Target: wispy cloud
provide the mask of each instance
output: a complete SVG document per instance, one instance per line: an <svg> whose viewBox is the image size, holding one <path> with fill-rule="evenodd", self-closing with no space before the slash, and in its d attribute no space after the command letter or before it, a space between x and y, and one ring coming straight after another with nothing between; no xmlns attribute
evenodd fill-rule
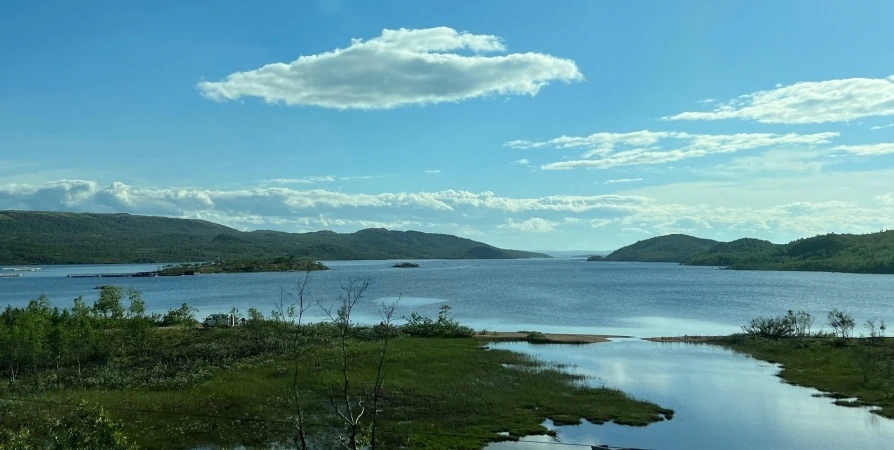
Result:
<svg viewBox="0 0 894 450"><path fill-rule="evenodd" d="M626 179L613 179L607 180L603 183L608 184L627 183L638 182L643 180L643 178L628 178Z"/></svg>
<svg viewBox="0 0 894 450"><path fill-rule="evenodd" d="M846 122L866 117L894 115L894 75L886 78L853 78L819 81L804 81L785 86L779 85L774 89L745 94L720 105L711 111L699 112L686 112L661 118L668 121L685 120L710 120L739 119L750 120L762 123L785 124L804 124L838 122Z"/></svg>
<svg viewBox="0 0 894 450"><path fill-rule="evenodd" d="M521 165L526 165L530 164L530 161L527 159L522 159L514 161L514 164Z"/></svg>
<svg viewBox="0 0 894 450"><path fill-rule="evenodd" d="M438 174L442 172L438 169L428 169L430 170L425 170L425 173L432 174Z"/></svg>
<svg viewBox="0 0 894 450"><path fill-rule="evenodd" d="M287 178L278 178L266 180L265 179L264 184L311 184L327 182L333 182L337 179L332 176L309 176L311 177Z"/></svg>
<svg viewBox="0 0 894 450"><path fill-rule="evenodd" d="M892 127L894 127L894 123L890 123L890 124L879 126L874 126L870 127L870 130L877 130L884 129Z"/></svg>
<svg viewBox="0 0 894 450"><path fill-rule="evenodd" d="M455 102L491 95L534 95L551 82L576 82L584 79L574 61L540 53L531 52L490 55L507 52L506 46L499 36L473 34L444 27L424 29L385 29L380 36L367 40L353 39L348 47L314 55L302 56L288 63L275 62L253 70L232 73L221 81L201 81L197 87L205 97L217 101L230 101L245 97L258 97L269 103L340 109L385 109L403 106Z"/></svg>
<svg viewBox="0 0 894 450"><path fill-rule="evenodd" d="M874 156L890 154L894 154L894 143L873 143L875 144L853 145L842 145L833 148L836 150L844 151L853 154L863 156Z"/></svg>
<svg viewBox="0 0 894 450"><path fill-rule="evenodd" d="M716 99L712 98L708 98L706 99L698 100L697 103L702 104L708 104L715 103L716 101Z"/></svg>
<svg viewBox="0 0 894 450"><path fill-rule="evenodd" d="M604 169L618 166L658 164L705 156L715 154L721 154L768 147L778 147L813 146L830 143L832 139L838 137L839 133L831 132L808 134L789 133L785 134L755 133L745 133L718 135L694 134L683 132L654 131L643 130L629 133L614 133L602 132L580 137L563 136L546 141L533 141L519 140L507 142L506 146L519 149L542 148L565 149L583 149L584 153L580 154L578 159L568 159L542 165L542 170L564 170L577 168Z"/></svg>

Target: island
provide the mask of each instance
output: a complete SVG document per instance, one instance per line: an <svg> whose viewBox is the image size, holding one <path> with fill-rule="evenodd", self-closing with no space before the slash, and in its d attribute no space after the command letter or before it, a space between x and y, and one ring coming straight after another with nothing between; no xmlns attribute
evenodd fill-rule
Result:
<svg viewBox="0 0 894 450"><path fill-rule="evenodd" d="M605 257L600 255L592 255L587 258L586 261L605 261Z"/></svg>
<svg viewBox="0 0 894 450"><path fill-rule="evenodd" d="M894 229L868 234L829 234L800 239L784 244L777 244L769 241L751 238L744 238L728 242L722 242L685 235L675 234L650 238L619 249L604 258L608 261L672 262L686 265L701 266L715 266L735 270L774 270L888 274L894 274Z"/></svg>
<svg viewBox="0 0 894 450"><path fill-rule="evenodd" d="M397 263L392 266L392 267L397 268L418 268L419 264L407 262L400 262L402 263Z"/></svg>
<svg viewBox="0 0 894 450"><path fill-rule="evenodd" d="M300 272L324 270L329 270L329 267L317 261L297 259L292 257L279 257L265 260L242 260L218 261L202 263L173 265L166 266L155 273L160 276L175 276L205 274L232 273L279 272Z"/></svg>
<svg viewBox="0 0 894 450"><path fill-rule="evenodd" d="M312 260L377 260L550 258L544 253L499 248L485 243L447 234L389 230L380 228L363 229L352 233L338 233L326 230L302 233L265 230L241 231L208 221L201 220L122 214L101 214L33 211L0 211L0 264L16 265L39 264L135 264L227 260L264 259L287 256Z"/></svg>

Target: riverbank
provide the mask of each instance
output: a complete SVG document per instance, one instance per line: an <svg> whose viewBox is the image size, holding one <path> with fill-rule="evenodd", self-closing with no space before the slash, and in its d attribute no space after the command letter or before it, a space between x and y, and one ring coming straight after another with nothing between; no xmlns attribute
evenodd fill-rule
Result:
<svg viewBox="0 0 894 450"><path fill-rule="evenodd" d="M814 388L823 392L816 397L827 397L833 399L834 404L847 407L869 407L872 413L894 420L894 338L874 338L794 337L778 339L769 339L744 335L726 336L689 336L645 338L651 342L705 344L721 346L772 363L780 364L781 369L778 375L784 382L794 385Z"/></svg>
<svg viewBox="0 0 894 450"><path fill-rule="evenodd" d="M544 333L533 331L505 332L495 332L481 331L475 334L475 338L487 341L520 342L524 342L548 344L586 344L610 342L613 339L618 339L631 338L631 336L611 335L575 334L566 334Z"/></svg>
<svg viewBox="0 0 894 450"><path fill-rule="evenodd" d="M10 309L0 315L0 326L27 327L38 322L49 324L25 334L0 333L13 339L0 347L0 373L10 377L0 384L0 400L0 449L7 439L37 439L29 448L44 448L46 436L57 436L64 420L78 420L77 431L97 422L88 405L101 405L110 421L102 425L147 450L210 447L267 447L277 444L299 447L295 442L299 411L307 438L328 449L337 437L351 434L345 417L357 418L356 438L370 440L374 419L379 448L479 450L491 442L514 440L526 435L550 433L542 424L548 419L557 424L606 423L640 426L673 418L673 411L614 389L588 386L586 377L520 353L490 348L469 329L455 322L445 307L434 321L416 315L408 324L367 326L351 323L349 309L342 321L296 325L287 315L270 319L252 309L244 326L196 330L189 305L168 312L162 320L134 313L129 316L114 314L122 300L134 306L142 301L139 292L104 289L100 300L91 307L81 304L56 320L48 299L40 299L23 309ZM13 350L34 343L40 351L21 355ZM346 291L356 299L365 287L355 285Z"/></svg>

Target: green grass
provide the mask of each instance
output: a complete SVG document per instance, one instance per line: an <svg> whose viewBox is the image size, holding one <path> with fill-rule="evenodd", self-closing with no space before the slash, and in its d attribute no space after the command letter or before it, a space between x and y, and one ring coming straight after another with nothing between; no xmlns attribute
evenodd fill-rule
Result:
<svg viewBox="0 0 894 450"><path fill-rule="evenodd" d="M617 390L586 387L583 378L522 354L501 350L487 350L475 338L402 338L391 341L386 361L380 428L391 449L400 441L415 449L480 449L489 442L548 432L541 424L547 417L560 424L577 424L582 418L594 423L614 422L636 427L671 418L674 412L651 403L637 400ZM66 387L19 394L20 398L73 404L83 399L103 405L115 419L125 422L125 433L146 449L185 449L201 444L259 446L288 439L295 408L292 398L293 359L281 352L260 353L227 359L228 368L214 370L205 377L188 378L184 387L162 388L146 386L179 386L175 383L146 383L142 378L126 385L135 387L107 388L101 384L85 389ZM306 347L299 357L299 383L301 396L311 417L311 433L331 429L335 425L327 392L340 386L340 354L330 339ZM353 338L348 347L354 396L373 386L379 341ZM194 337L185 339L172 332L160 346L177 345L187 347L171 354L181 358L193 351L240 345L238 341L246 341L245 330L215 330L211 332L193 331ZM184 374L144 369L134 376L122 368L117 376L179 377ZM165 365L165 361L129 361L136 367ZM51 407L45 414L60 414L59 408ZM156 411L157 415L126 410ZM509 438L496 433L508 430Z"/></svg>
<svg viewBox="0 0 894 450"><path fill-rule="evenodd" d="M843 406L876 406L873 412L884 417L894 419L894 339L871 341L867 339L850 339L846 341L828 338L795 338L772 340L735 335L708 341L752 356L759 359L782 364L782 369L779 375L785 382L795 385L812 387L825 392L825 396L836 399L835 404ZM856 397L857 401L845 400Z"/></svg>

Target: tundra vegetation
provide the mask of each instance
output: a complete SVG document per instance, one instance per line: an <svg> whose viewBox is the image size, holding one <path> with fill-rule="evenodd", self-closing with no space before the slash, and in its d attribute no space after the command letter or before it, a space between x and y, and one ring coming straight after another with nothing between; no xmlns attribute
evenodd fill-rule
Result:
<svg viewBox="0 0 894 450"><path fill-rule="evenodd" d="M255 448L278 444L299 448L480 449L490 442L549 432L541 425L546 418L563 425L583 420L641 426L673 417L672 411L612 389L591 387L585 378L521 354L487 348L487 342L473 337L473 330L456 322L446 304L435 319L414 313L405 318L395 317L396 304L380 305L381 322L374 325L358 323L353 319L356 308L365 302L370 280L345 281L329 304L307 302L312 272L305 272L290 288L284 288L269 314L250 307L244 326L203 330L197 326L196 310L186 303L163 314L150 313L140 291L114 286L103 287L92 303L78 297L69 308L55 307L47 297L36 298L23 307L8 307L0 315L0 436L0 449L190 449L198 446ZM329 320L309 323L305 317L310 309L324 313Z"/></svg>

